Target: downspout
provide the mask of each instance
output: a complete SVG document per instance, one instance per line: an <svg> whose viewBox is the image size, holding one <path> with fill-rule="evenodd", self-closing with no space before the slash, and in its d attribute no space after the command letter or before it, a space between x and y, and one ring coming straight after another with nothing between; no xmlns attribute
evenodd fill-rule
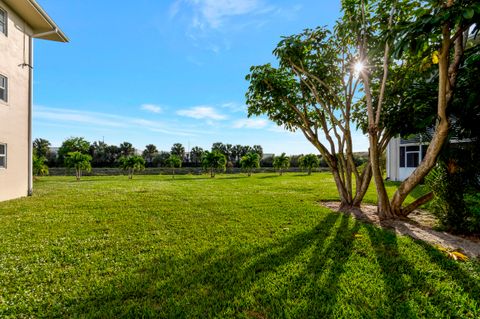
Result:
<svg viewBox="0 0 480 319"><path fill-rule="evenodd" d="M31 196L33 193L33 155L32 132L32 122L33 100L33 36L29 36L29 78L28 111L28 196Z"/></svg>

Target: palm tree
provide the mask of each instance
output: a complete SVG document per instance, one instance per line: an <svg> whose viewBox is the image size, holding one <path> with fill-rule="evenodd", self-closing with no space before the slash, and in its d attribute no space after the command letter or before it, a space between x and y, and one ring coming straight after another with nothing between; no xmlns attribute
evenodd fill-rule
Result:
<svg viewBox="0 0 480 319"><path fill-rule="evenodd" d="M145 161L143 157L136 155L131 155L129 156L123 156L119 159L120 165L124 170L128 171L128 178L132 180L135 171L139 171L144 169L145 167Z"/></svg>
<svg viewBox="0 0 480 319"><path fill-rule="evenodd" d="M150 166L152 165L153 159L158 152L157 148L156 146L152 144L149 144L145 146L145 150L142 153L143 158L144 158L146 163Z"/></svg>
<svg viewBox="0 0 480 319"><path fill-rule="evenodd" d="M209 171L212 178L215 177L215 172L216 170L220 170L225 171L226 165L226 159L225 155L216 150L212 151L213 152L206 151L203 156L202 161L202 165L204 169Z"/></svg>
<svg viewBox="0 0 480 319"><path fill-rule="evenodd" d="M190 159L192 163L196 166L197 166L200 164L204 150L200 147L196 146L192 148L190 152Z"/></svg>
<svg viewBox="0 0 480 319"><path fill-rule="evenodd" d="M41 176L48 175L49 173L49 169L47 165L46 164L47 160L45 156L38 156L36 150L34 150L34 152L32 160L33 172L34 176Z"/></svg>
<svg viewBox="0 0 480 319"><path fill-rule="evenodd" d="M182 162L185 157L185 150L184 146L180 143L176 143L172 146L170 154L171 153L173 155L177 155L181 160Z"/></svg>
<svg viewBox="0 0 480 319"><path fill-rule="evenodd" d="M253 169L256 168L260 167L260 158L259 154L250 152L248 153L242 157L240 161L241 167L246 170L249 177L250 177Z"/></svg>
<svg viewBox="0 0 480 319"><path fill-rule="evenodd" d="M82 175L82 171L85 170L89 172L91 171L91 162L92 158L91 156L87 154L82 154L81 152L75 151L77 152L69 152L65 157L64 161L67 168L74 168L76 173L76 177L77 181L80 181Z"/></svg>
<svg viewBox="0 0 480 319"><path fill-rule="evenodd" d="M312 169L318 167L320 163L319 157L314 154L308 154L304 156L301 156L299 160L299 164L302 169L306 169L308 171L308 175L311 175Z"/></svg>
<svg viewBox="0 0 480 319"><path fill-rule="evenodd" d="M120 144L119 149L121 156L125 156L125 157L136 154L135 153L135 149L131 143L127 142L122 142L124 143Z"/></svg>
<svg viewBox="0 0 480 319"><path fill-rule="evenodd" d="M167 166L171 168L172 170L172 178L174 178L175 174L175 168L180 168L182 164L182 160L181 159L178 155L174 154L171 154L166 161Z"/></svg>
<svg viewBox="0 0 480 319"><path fill-rule="evenodd" d="M290 158L284 153L283 153L279 156L274 158L273 165L275 169L279 170L280 177L282 174L283 176L283 170L289 167L290 165Z"/></svg>

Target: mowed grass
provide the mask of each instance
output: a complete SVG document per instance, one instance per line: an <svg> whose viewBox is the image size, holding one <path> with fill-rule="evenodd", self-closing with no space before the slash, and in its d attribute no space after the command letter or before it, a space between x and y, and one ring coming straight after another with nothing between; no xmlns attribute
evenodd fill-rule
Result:
<svg viewBox="0 0 480 319"><path fill-rule="evenodd" d="M242 175L225 175L212 179L206 176L178 176L174 181L168 176L135 176L132 181L124 177L86 177L79 183L72 177L45 177L36 182L34 197L0 203L0 318L59 317L104 318L344 318L441 318L449 317L478 318L480 314L480 267L478 262L461 263L448 259L433 247L330 211L317 203L321 200L338 199L332 177L324 172L311 175L289 174L280 177L272 174L259 174L248 178ZM375 198L372 187L366 200L373 202Z"/></svg>

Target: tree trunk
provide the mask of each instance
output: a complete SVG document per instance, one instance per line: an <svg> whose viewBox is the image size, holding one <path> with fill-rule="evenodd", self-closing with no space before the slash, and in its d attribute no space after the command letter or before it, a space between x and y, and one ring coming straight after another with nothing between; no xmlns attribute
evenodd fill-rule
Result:
<svg viewBox="0 0 480 319"><path fill-rule="evenodd" d="M369 133L370 151L369 149L370 156L370 160L372 168L372 172L376 188L378 201L377 206L377 212L381 220L390 219L395 217L392 212L388 195L385 186L380 166L380 153L378 147L378 137L376 128L372 127Z"/></svg>
<svg viewBox="0 0 480 319"><path fill-rule="evenodd" d="M308 175L311 175L312 169L310 166L308 169Z"/></svg>
<svg viewBox="0 0 480 319"><path fill-rule="evenodd" d="M394 213L399 216L406 216L414 209L422 204L423 198L421 198L415 202L409 205L409 209L403 209L402 204L414 188L419 184L435 165L439 154L448 136L449 126L449 122L446 110L452 97L452 92L451 88L454 84L458 67L455 70L455 63L449 67L450 45L450 28L446 24L443 29L443 38L442 47L439 53L439 80L438 95L437 116L438 116L436 128L432 139L428 147L427 152L423 160L420 164L408 178L404 180L395 193L392 199L391 206ZM458 43L464 43L461 35L456 41L454 61L459 61L463 52L463 47Z"/></svg>

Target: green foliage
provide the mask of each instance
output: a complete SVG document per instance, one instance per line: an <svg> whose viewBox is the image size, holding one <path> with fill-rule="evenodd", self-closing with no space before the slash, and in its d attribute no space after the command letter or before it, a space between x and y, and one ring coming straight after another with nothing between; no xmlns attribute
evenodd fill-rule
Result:
<svg viewBox="0 0 480 319"><path fill-rule="evenodd" d="M202 158L202 165L205 170L210 172L210 175L212 178L215 177L215 172L218 171L224 172L226 168L226 162L227 164L226 156L218 151L214 150L210 152L209 151L205 151Z"/></svg>
<svg viewBox="0 0 480 319"><path fill-rule="evenodd" d="M119 145L119 152L120 156L122 156L127 157L135 154L135 149L131 143L125 141Z"/></svg>
<svg viewBox="0 0 480 319"><path fill-rule="evenodd" d="M250 152L241 158L240 163L241 167L247 172L248 176L251 176L252 170L255 168L259 168L260 166L260 157L258 153L254 153Z"/></svg>
<svg viewBox="0 0 480 319"><path fill-rule="evenodd" d="M76 172L76 177L77 181L79 181L82 175L82 171L91 171L91 162L92 158L90 155L86 154L82 154L81 152L77 151L75 152L70 152L65 156L64 161L66 167L69 168L74 168Z"/></svg>
<svg viewBox="0 0 480 319"><path fill-rule="evenodd" d="M138 176L134 184L123 177L84 177L85 183L72 183L68 177L45 177L34 183L34 197L0 203L0 231L2 242L0 253L0 318L316 318L478 318L480 306L480 264L476 261L461 263L449 259L434 248L421 242L333 212L319 205L318 201L338 198L331 174L319 173L313 179L291 174L280 179L268 174L256 174L250 178L237 175L207 179L203 176L181 176L174 182L167 176ZM373 186L365 197L369 203L376 202ZM389 184L389 191L395 190L394 184Z"/></svg>
<svg viewBox="0 0 480 319"><path fill-rule="evenodd" d="M146 163L148 166L152 166L153 164L153 160L156 154L158 154L158 151L156 146L152 144L147 144L149 145L146 145L144 150L142 153L143 158L144 158Z"/></svg>
<svg viewBox="0 0 480 319"><path fill-rule="evenodd" d="M153 157L153 166L156 167L164 167L168 166L167 161L170 156L170 154L169 152L161 151Z"/></svg>
<svg viewBox="0 0 480 319"><path fill-rule="evenodd" d="M42 157L46 158L49 156L51 143L47 140L42 138L36 138L33 142L33 147L34 151L38 157Z"/></svg>
<svg viewBox="0 0 480 319"><path fill-rule="evenodd" d="M273 162L273 167L277 170L278 170L280 175L283 175L283 172L284 170L289 168L290 164L290 158L284 153L283 153L279 156L275 156Z"/></svg>
<svg viewBox="0 0 480 319"><path fill-rule="evenodd" d="M184 146L180 143L176 143L171 147L171 151L170 154L178 156L182 161L185 156L185 150Z"/></svg>
<svg viewBox="0 0 480 319"><path fill-rule="evenodd" d="M196 146L192 148L190 152L190 162L196 166L200 166L198 165L202 162L201 161L204 151L201 147Z"/></svg>
<svg viewBox="0 0 480 319"><path fill-rule="evenodd" d="M309 154L302 156L299 160L299 164L301 168L307 170L309 176L311 173L313 168L315 168L319 167L320 161L319 157L317 155L313 154Z"/></svg>
<svg viewBox="0 0 480 319"><path fill-rule="evenodd" d="M82 137L72 137L70 138L65 140L62 144L58 150L57 157L58 155L58 160L61 164L65 162L65 157L66 157L68 153L77 152L84 154L88 154L90 149L90 143L87 141Z"/></svg>
<svg viewBox="0 0 480 319"><path fill-rule="evenodd" d="M33 175L36 176L41 176L48 175L49 173L49 169L47 165L46 164L47 160L45 156L39 156L36 151L34 151L32 161L33 171Z"/></svg>
<svg viewBox="0 0 480 319"><path fill-rule="evenodd" d="M166 161L166 165L172 169L172 178L174 177L175 173L175 168L180 168L182 165L182 160L179 156L175 154L171 154Z"/></svg>
<svg viewBox="0 0 480 319"><path fill-rule="evenodd" d="M145 161L143 157L142 156L134 155L131 155L127 156L123 156L119 158L119 163L121 168L124 170L128 171L129 180L130 179L132 179L135 171L140 171L144 169L145 169Z"/></svg>

